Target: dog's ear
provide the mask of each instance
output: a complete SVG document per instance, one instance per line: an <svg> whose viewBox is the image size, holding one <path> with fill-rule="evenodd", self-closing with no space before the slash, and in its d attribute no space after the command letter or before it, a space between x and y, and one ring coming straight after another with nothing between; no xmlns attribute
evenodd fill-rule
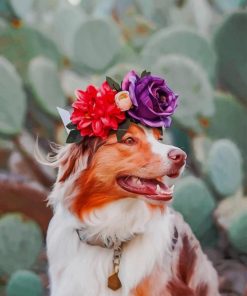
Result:
<svg viewBox="0 0 247 296"><path fill-rule="evenodd" d="M84 138L80 143L74 144L70 144L66 146L58 153L59 169L58 178L58 182L63 182L67 180L71 176L86 169L89 166L92 159L97 150L104 144L104 141L98 138Z"/></svg>
<svg viewBox="0 0 247 296"><path fill-rule="evenodd" d="M70 144L66 146L57 154L57 156L59 169L58 174L58 182L63 182L65 181L77 171L79 170L79 167L82 171L87 166L83 166L83 162L85 157L84 152L81 148L81 145L77 144Z"/></svg>

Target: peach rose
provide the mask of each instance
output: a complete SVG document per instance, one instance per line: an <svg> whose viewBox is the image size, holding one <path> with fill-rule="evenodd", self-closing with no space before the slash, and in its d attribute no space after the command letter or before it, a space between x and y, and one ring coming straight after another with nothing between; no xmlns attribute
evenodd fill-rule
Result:
<svg viewBox="0 0 247 296"><path fill-rule="evenodd" d="M132 102L130 98L129 92L127 91L119 91L115 96L115 102L118 107L121 111L128 111L132 106Z"/></svg>

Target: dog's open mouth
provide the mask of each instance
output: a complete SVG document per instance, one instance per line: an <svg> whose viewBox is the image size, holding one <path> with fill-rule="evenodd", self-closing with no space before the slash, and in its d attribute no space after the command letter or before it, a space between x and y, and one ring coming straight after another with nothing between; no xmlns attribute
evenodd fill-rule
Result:
<svg viewBox="0 0 247 296"><path fill-rule="evenodd" d="M172 199L173 193L174 185L170 187L164 183L156 179L147 179L134 176L123 176L117 178L117 182L120 187L129 192L136 193L134 194L144 195L146 198L158 201L168 201Z"/></svg>

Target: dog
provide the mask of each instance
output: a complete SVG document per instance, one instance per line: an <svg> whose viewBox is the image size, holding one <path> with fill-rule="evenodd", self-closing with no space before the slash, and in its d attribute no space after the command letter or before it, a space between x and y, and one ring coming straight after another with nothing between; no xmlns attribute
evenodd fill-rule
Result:
<svg viewBox="0 0 247 296"><path fill-rule="evenodd" d="M47 236L47 252L48 256L51 296L219 296L217 273L203 252L198 241L180 214L171 209L169 205L173 195L173 187L166 184L166 180L178 177L183 171L186 161L186 154L179 148L162 143L162 136L159 129L146 127L132 123L119 143L115 134L111 134L104 140L97 138L85 138L79 143L68 144L58 149L50 164L58 169L57 179L49 198L49 204L53 207L54 215L49 225Z"/></svg>

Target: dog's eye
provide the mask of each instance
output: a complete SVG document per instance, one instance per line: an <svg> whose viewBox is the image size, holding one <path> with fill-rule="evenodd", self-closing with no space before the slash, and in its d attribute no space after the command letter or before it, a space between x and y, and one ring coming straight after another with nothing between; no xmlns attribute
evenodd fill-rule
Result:
<svg viewBox="0 0 247 296"><path fill-rule="evenodd" d="M136 144L136 140L134 138L130 137L129 137L125 139L121 142L127 145L132 145Z"/></svg>

